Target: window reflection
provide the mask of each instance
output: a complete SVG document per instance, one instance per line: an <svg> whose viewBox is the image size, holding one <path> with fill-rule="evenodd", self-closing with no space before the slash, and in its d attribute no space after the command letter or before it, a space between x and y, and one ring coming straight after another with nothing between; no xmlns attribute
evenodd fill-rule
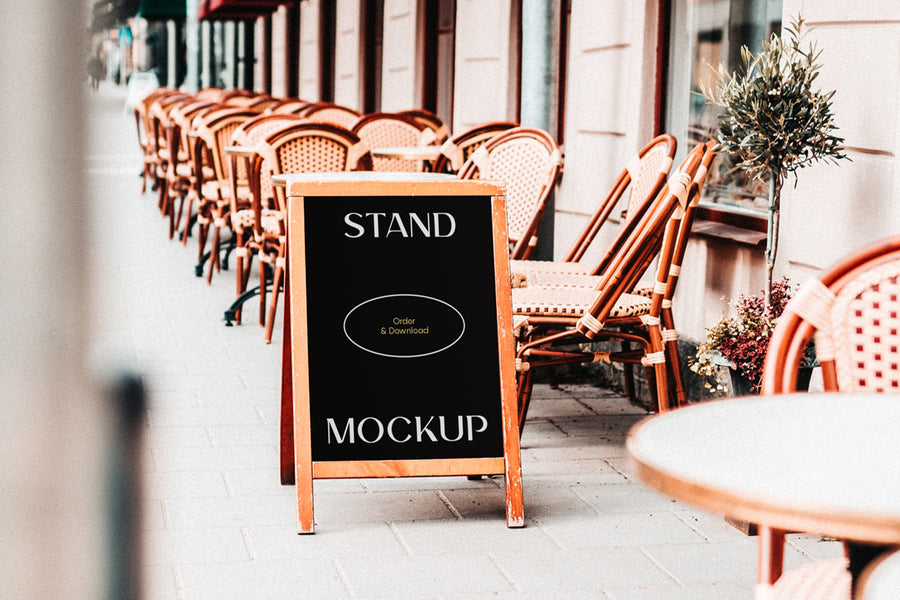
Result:
<svg viewBox="0 0 900 600"><path fill-rule="evenodd" d="M697 144L716 135L716 117L721 109L708 104L700 93L701 85L710 86L714 83L713 71L722 62L732 70L741 68L740 49L743 44L755 52L760 50L762 41L773 33L781 33L782 0L675 0L672 5L667 123L669 131L678 137L681 155ZM727 156L719 155L712 166L702 202L740 212L765 213L767 209L767 183L749 180L742 171L735 171Z"/></svg>

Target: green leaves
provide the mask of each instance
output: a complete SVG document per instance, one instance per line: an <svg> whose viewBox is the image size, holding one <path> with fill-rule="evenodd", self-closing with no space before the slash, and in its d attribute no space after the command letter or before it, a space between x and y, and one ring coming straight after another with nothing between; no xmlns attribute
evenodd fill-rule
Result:
<svg viewBox="0 0 900 600"><path fill-rule="evenodd" d="M848 157L841 146L844 140L833 133L836 129L832 111L834 91L824 92L812 87L820 72L821 51L811 42L806 49L801 48L803 20L798 16L786 29L787 36L783 38L773 34L758 54L751 53L746 46L741 48L742 68L739 72L729 72L724 64L720 64L715 72L715 87L701 90L707 101L724 109L718 118L720 151L733 153L738 159L737 167L746 170L750 177L765 181L773 173L780 180L802 168L823 159L835 162Z"/></svg>

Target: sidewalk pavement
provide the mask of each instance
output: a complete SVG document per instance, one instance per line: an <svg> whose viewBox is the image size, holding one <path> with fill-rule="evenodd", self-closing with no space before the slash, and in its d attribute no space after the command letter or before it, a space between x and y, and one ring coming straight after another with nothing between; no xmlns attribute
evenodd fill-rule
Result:
<svg viewBox="0 0 900 600"><path fill-rule="evenodd" d="M92 364L102 376L125 371L142 374L150 394L146 431L144 549L146 599L156 600L324 598L345 599L405 598L502 599L589 598L612 600L751 599L756 575L756 539L745 536L716 516L657 495L632 477L623 441L629 428L647 414L613 392L587 385L537 386L522 444L526 528L506 529L502 477L471 481L464 477L332 480L315 481L316 534L297 536L295 488L280 485L277 443L281 337L279 331L269 346L254 319L257 303L248 302L243 326L225 327L223 313L235 296L234 270L216 273L210 286L194 275L197 242L191 237L187 247L167 238L167 226L157 210L155 193L140 194L140 160L132 115L123 112L124 89L105 85L87 99L91 115L87 158L92 228ZM840 545L814 536L790 536L787 566L840 555Z"/></svg>

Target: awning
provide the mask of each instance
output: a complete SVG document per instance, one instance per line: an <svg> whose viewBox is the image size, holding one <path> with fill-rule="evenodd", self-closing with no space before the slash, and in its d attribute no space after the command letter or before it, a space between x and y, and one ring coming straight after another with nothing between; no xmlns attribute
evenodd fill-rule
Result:
<svg viewBox="0 0 900 600"><path fill-rule="evenodd" d="M286 4L286 0L201 0L198 16L200 19L215 20L227 20L252 19L272 13L282 4Z"/></svg>
<svg viewBox="0 0 900 600"><path fill-rule="evenodd" d="M184 19L186 15L186 0L141 0L141 5L137 15L148 20L157 20Z"/></svg>

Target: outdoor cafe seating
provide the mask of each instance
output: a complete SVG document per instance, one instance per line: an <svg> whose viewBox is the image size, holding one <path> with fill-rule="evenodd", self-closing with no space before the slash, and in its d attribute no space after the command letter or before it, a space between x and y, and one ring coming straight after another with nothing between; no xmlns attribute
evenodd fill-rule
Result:
<svg viewBox="0 0 900 600"><path fill-rule="evenodd" d="M515 127L495 136L476 150L461 168L457 176L462 179L495 179L505 182L506 188L508 233L511 259L528 259L534 250L548 199L562 171L562 153L556 141L545 131L533 128Z"/></svg>
<svg viewBox="0 0 900 600"><path fill-rule="evenodd" d="M900 236L894 236L859 249L804 285L786 307L772 336L765 363L762 387L763 395L797 392L797 375L808 350L809 341L814 340L815 355L821 367L824 391L852 393L861 392L900 393L900 372L897 349L900 344L897 315L900 311ZM849 585L848 562L840 559L818 567L814 577L810 572L783 572L785 532L762 523L759 527L759 584L772 587L770 598L822 598L826 592L816 581L823 582L826 589ZM846 543L851 572L858 575L867 554L883 552L885 548L880 546L873 548L850 541ZM807 586L809 592L801 597L787 591L801 585ZM849 597L844 589L842 597Z"/></svg>
<svg viewBox="0 0 900 600"><path fill-rule="evenodd" d="M514 326L518 344L516 360L519 419L520 429L525 425L535 368L577 363L612 360L642 364L651 370L659 411L669 409L670 386L667 365L673 358L665 355L672 352L669 337L663 335L661 313L664 299L671 297L679 269L673 269L673 259L680 254L678 247L686 244L696 202L702 189L713 148L703 143L694 148L648 208L633 223L613 250L611 258L599 276L568 274L561 277L546 277L546 273L531 273L513 289ZM655 258L657 262L656 276L650 297L631 293ZM638 347L635 353L626 345L622 351L594 350L593 343L611 340L625 341Z"/></svg>
<svg viewBox="0 0 900 600"><path fill-rule="evenodd" d="M439 155L433 162L432 170L437 173L457 173L469 157L482 145L500 133L519 126L517 122L505 121L494 121L473 127L455 135L441 144Z"/></svg>

